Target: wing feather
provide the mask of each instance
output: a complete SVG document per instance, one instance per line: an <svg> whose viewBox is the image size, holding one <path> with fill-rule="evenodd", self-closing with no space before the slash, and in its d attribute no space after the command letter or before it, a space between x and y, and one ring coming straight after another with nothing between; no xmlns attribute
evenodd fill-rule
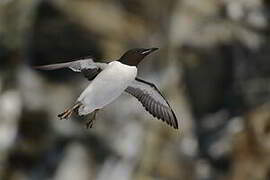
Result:
<svg viewBox="0 0 270 180"><path fill-rule="evenodd" d="M169 125L175 128L176 129L178 129L178 122L176 117L175 114L167 101L155 85L144 80L137 78L136 79L125 91L133 96L138 99L148 112L155 117L164 121Z"/></svg>
<svg viewBox="0 0 270 180"><path fill-rule="evenodd" d="M87 79L91 81L92 80L105 68L106 68L107 64L105 63L97 63L92 60L94 59L89 58L88 59L76 60L76 61L61 63L47 65L39 66L35 66L34 68L42 70L55 70L59 69L68 68L74 71L75 72L81 72Z"/></svg>
<svg viewBox="0 0 270 180"><path fill-rule="evenodd" d="M65 63L61 63L46 65L38 66L34 66L35 69L46 70L54 70L58 69L69 68L71 65L72 67L73 62L67 62Z"/></svg>

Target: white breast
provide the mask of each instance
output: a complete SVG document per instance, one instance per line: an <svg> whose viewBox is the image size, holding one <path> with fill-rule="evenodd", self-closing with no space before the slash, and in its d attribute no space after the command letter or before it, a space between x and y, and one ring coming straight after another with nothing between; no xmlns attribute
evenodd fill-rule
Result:
<svg viewBox="0 0 270 180"><path fill-rule="evenodd" d="M98 75L88 86L82 93L79 97L77 101L81 102L83 105L79 110L79 115L84 115L92 112L97 109L103 108L106 105L110 103L121 95L124 91L134 80L137 74L137 69L135 66L131 66L125 65L117 61L113 61L100 73Z"/></svg>

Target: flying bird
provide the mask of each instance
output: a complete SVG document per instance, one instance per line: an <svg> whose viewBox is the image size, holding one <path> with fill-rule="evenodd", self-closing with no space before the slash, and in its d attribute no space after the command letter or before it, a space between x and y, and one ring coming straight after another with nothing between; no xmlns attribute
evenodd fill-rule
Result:
<svg viewBox="0 0 270 180"><path fill-rule="evenodd" d="M136 49L131 49L126 52L117 60L107 63L102 63L94 62L92 58L78 60L70 62L39 66L34 67L41 70L53 70L65 68L68 68L76 72L82 73L90 82L86 89L81 93L73 107L67 109L62 113L57 116L61 119L68 119L74 112L80 116L89 114L93 112L94 114L93 118L87 122L86 126L91 128L96 117L98 110L109 104L120 96L124 92L125 92L137 98L148 112L155 117L164 121L173 128L178 129L178 122L175 114L168 102L155 85L137 77L137 66L145 57L158 49L159 48L134 48Z"/></svg>

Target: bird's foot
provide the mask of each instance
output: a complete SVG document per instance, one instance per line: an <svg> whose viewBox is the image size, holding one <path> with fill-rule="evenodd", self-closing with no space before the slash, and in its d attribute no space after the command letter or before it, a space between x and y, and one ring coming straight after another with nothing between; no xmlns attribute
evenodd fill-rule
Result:
<svg viewBox="0 0 270 180"><path fill-rule="evenodd" d="M62 113L58 114L58 116L60 119L60 120L69 118L70 116L71 118L71 114L72 116L73 110L71 109L67 109Z"/></svg>
<svg viewBox="0 0 270 180"><path fill-rule="evenodd" d="M70 118L74 111L75 111L79 108L81 104L79 103L76 104L71 108L65 110L64 112L57 115L60 119L60 120L65 119L66 119Z"/></svg>
<svg viewBox="0 0 270 180"><path fill-rule="evenodd" d="M94 122L92 118L91 120L88 120L86 124L86 128L88 129L93 127Z"/></svg>
<svg viewBox="0 0 270 180"><path fill-rule="evenodd" d="M99 110L96 110L92 113L94 113L92 118L87 121L86 126L87 129L92 128L96 119L96 115L98 111Z"/></svg>

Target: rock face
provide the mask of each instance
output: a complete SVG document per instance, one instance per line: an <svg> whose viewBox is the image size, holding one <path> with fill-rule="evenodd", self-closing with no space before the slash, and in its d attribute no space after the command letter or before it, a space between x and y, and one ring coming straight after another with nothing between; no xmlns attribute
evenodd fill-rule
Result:
<svg viewBox="0 0 270 180"><path fill-rule="evenodd" d="M147 179L269 179L270 170L269 161L269 108L270 94L269 7L269 2L260 0L229 0L217 1L211 0L199 1L189 0L149 1L137 0L102 1L92 0L56 0L52 1L18 0L1 0L0 5L0 160L0 179L75 179ZM34 70L31 66L72 60L90 55L101 62L108 62L119 57L126 50L135 47L159 47L160 51L148 57L140 66L139 76L156 84L168 99L179 120L180 130L176 131L150 116L134 98L123 96L98 114L96 123L93 129L85 129L84 124L88 117L84 119L73 117L68 121L58 121L56 115L72 104L89 82L79 75L66 70L43 72Z"/></svg>

